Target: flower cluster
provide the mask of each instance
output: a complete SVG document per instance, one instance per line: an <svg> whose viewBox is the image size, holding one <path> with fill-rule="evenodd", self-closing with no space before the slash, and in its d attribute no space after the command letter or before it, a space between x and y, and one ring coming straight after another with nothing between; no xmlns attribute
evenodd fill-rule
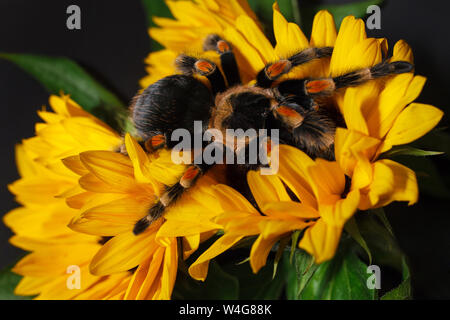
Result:
<svg viewBox="0 0 450 320"><path fill-rule="evenodd" d="M215 236L215 240L188 268L193 279L206 280L209 261L248 237L255 237L250 252L250 264L254 273L263 267L273 246L297 230L305 231L298 245L312 255L318 264L334 257L345 224L357 211L383 207L394 201L418 202L418 189L415 173L410 169L383 156L391 147L409 143L421 137L437 125L444 113L430 105L414 103L425 83L425 78L410 72L339 91L332 100L345 122L345 127L337 129L335 137L335 161L312 159L299 149L285 145L279 145L279 172L270 177L251 170L246 178L257 207L251 204L247 198L226 184L219 167L199 179L196 185L142 234L133 235L133 226L159 198L165 186L175 183L185 170L185 166L172 163L169 149L147 154L135 138L128 134L123 137L86 112L66 96L49 98L54 112L43 111L39 113L45 123L36 125L36 137L24 140L17 148L17 164L22 178L9 186L22 206L6 215L4 221L17 234L10 239L12 244L31 252L15 266L14 271L24 276L16 290L17 295L35 295L44 299L170 299L177 275L179 259L186 260L206 240ZM274 47L261 30L261 26L245 1L199 1L166 1L176 19L154 18L159 27L150 29L150 35L166 48L147 57L149 75L141 80L141 86L145 87L165 76L176 73L172 63L179 52L200 52L203 39L210 34L218 34L232 44L244 83L251 83L266 64L310 47L334 47L331 58L316 60L296 68L281 79L337 76L349 71L377 65L388 55L387 40L366 37L364 22L351 16L344 18L338 33L332 16L326 10L316 13L309 41L297 25L286 20L275 3L273 10L273 29L276 42ZM82 291L66 290L66 269L70 264L81 267ZM390 61L413 61L412 50L403 40L395 44ZM209 52L198 54L218 63L218 55ZM127 152L117 152L123 144Z"/></svg>

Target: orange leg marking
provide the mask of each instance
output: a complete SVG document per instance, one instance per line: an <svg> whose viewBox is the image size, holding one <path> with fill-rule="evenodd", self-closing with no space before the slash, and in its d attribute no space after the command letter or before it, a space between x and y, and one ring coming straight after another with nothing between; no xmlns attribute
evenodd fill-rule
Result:
<svg viewBox="0 0 450 320"><path fill-rule="evenodd" d="M267 76L271 79L273 79L290 70L290 69L292 65L290 61L286 60L281 60L274 63L267 68L266 71Z"/></svg>
<svg viewBox="0 0 450 320"><path fill-rule="evenodd" d="M185 188L189 188L192 184L195 178L199 175L200 171L200 169L199 168L195 166L192 166L188 168L180 180L180 184Z"/></svg>
<svg viewBox="0 0 450 320"><path fill-rule="evenodd" d="M303 121L304 117L298 113L298 112L291 108L286 106L281 106L276 109L275 110L291 128L295 128L299 126Z"/></svg>
<svg viewBox="0 0 450 320"><path fill-rule="evenodd" d="M215 69L215 65L214 65L208 61L204 60L199 60L195 63L195 67L196 69L200 74L205 76L211 74Z"/></svg>
<svg viewBox="0 0 450 320"><path fill-rule="evenodd" d="M165 136L163 135L156 135L152 137L145 142L145 147L148 152L152 152L161 148L165 145Z"/></svg>
<svg viewBox="0 0 450 320"><path fill-rule="evenodd" d="M326 79L324 80L316 80L308 81L306 84L306 89L308 93L318 93L329 90L334 90L334 83L332 80Z"/></svg>
<svg viewBox="0 0 450 320"><path fill-rule="evenodd" d="M230 51L230 47L229 47L228 43L222 40L221 40L217 42L217 48L220 53L222 53Z"/></svg>

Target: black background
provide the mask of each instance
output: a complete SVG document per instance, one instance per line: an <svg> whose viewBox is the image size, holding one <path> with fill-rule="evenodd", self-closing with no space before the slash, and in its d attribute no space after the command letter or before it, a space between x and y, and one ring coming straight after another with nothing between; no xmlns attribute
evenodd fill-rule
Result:
<svg viewBox="0 0 450 320"><path fill-rule="evenodd" d="M129 101L138 89L138 80L145 75L143 60L150 51L150 43L146 27L147 21L140 1L74 0L33 1L21 0L0 0L0 52L42 54L69 57L80 64L124 101ZM388 37L391 49L396 40L405 39L413 47L417 73L428 77L428 82L418 101L435 105L448 113L450 97L449 14L446 1L391 0L382 6L382 30L369 31L369 36ZM395 204L389 208L389 217L400 244L410 258L415 298L424 299L450 299L450 219L449 200L422 194L419 204L409 208L401 204ZM14 160L14 144L34 134L34 124L39 120L35 113L41 106L48 104L48 93L41 85L21 70L9 62L0 60L0 138L2 142L1 167L0 216L18 206L5 186L18 178ZM6 243L12 233L0 222L0 269L15 262L22 252ZM71 3L81 7L81 30L67 30L66 25L66 9ZM448 187L449 181L446 171L449 164L445 156L438 156L432 160L438 165ZM320 1L326 3L352 2L351 1ZM447 116L440 125L448 125ZM299 3L309 5L306 0Z"/></svg>

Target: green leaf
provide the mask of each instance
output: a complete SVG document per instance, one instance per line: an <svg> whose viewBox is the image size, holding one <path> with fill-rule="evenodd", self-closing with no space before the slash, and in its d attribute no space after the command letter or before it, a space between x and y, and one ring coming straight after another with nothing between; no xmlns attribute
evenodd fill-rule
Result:
<svg viewBox="0 0 450 320"><path fill-rule="evenodd" d="M294 254L294 258L295 272L292 278L292 275L290 281L294 281L295 285L290 285L287 289L287 293L288 299L297 300L300 296L305 288L308 284L311 278L318 267L318 265L314 264L314 258L305 251L300 249L296 249Z"/></svg>
<svg viewBox="0 0 450 320"><path fill-rule="evenodd" d="M284 251L290 239L289 237L285 237L280 240L276 254L274 259L273 268L273 272L272 279L274 279L276 275L277 271L278 265L281 259L284 255Z"/></svg>
<svg viewBox="0 0 450 320"><path fill-rule="evenodd" d="M253 11L254 11L260 20L263 21L272 22L273 14L272 6L275 1L273 0L249 0L248 2ZM280 10L288 21L294 21L295 19L294 9L298 9L296 0L277 0Z"/></svg>
<svg viewBox="0 0 450 320"><path fill-rule="evenodd" d="M380 300L408 300L412 299L412 291L411 284L410 271L406 261L406 257L403 257L402 264L402 268L403 268L402 272L403 280L399 286L388 292L380 298L382 299Z"/></svg>
<svg viewBox="0 0 450 320"><path fill-rule="evenodd" d="M273 260L269 259L264 267L260 269L257 275L253 273L248 263L239 265L229 264L223 267L227 272L235 277L239 279L239 299L244 300L270 300L279 299L286 284L288 279L289 269L292 267L289 261L287 254L283 254L281 259L279 261L277 271L275 276L273 279Z"/></svg>
<svg viewBox="0 0 450 320"><path fill-rule="evenodd" d="M82 68L76 63L68 58L26 54L14 54L0 53L0 58L8 60L14 63L32 76L37 80L52 94L58 94L62 91L66 94L70 94L71 98L81 105L85 110L98 116L113 126L124 128L127 124L127 111L123 104L118 97L109 91L94 79ZM110 123L114 120L118 121L115 123Z"/></svg>
<svg viewBox="0 0 450 320"><path fill-rule="evenodd" d="M386 227L386 223L382 221L374 211L365 211L355 216L359 229L367 244L372 254L373 263L380 266L389 266L401 272L402 268L402 257L404 255L392 233L392 229Z"/></svg>
<svg viewBox="0 0 450 320"><path fill-rule="evenodd" d="M362 236L359 230L359 228L356 222L354 217L350 218L345 225L345 229L350 235L366 252L368 256L369 260L369 264L373 263L372 262L372 256L369 247L368 247L366 242Z"/></svg>
<svg viewBox="0 0 450 320"><path fill-rule="evenodd" d="M437 127L420 139L414 142L414 146L415 145L422 148L429 148L437 150L442 151L444 155L448 158L450 158L450 133L448 132L448 128L444 127Z"/></svg>
<svg viewBox="0 0 450 320"><path fill-rule="evenodd" d="M330 300L375 300L377 293L375 289L369 289L367 286L368 273L367 275L367 265L360 260L350 246L351 245L341 242L340 248L333 259L319 265L303 290L300 295L300 299L313 300L321 299Z"/></svg>
<svg viewBox="0 0 450 320"><path fill-rule="evenodd" d="M14 273L8 268L4 269L5 270L0 271L0 300L27 300L32 298L30 297L17 296L14 294L14 290L17 285L22 277L21 276Z"/></svg>
<svg viewBox="0 0 450 320"><path fill-rule="evenodd" d="M397 156L405 155L412 156L420 156L418 157L429 156L439 155L443 154L443 152L433 151L427 151L416 148L409 146L397 146L395 147L394 147L390 150L380 155L380 158L389 158Z"/></svg>
<svg viewBox="0 0 450 320"><path fill-rule="evenodd" d="M296 251L297 243L301 233L301 230L297 230L293 232L291 239L290 257L289 257L291 264L292 262L292 260Z"/></svg>
<svg viewBox="0 0 450 320"><path fill-rule="evenodd" d="M384 209L377 209L366 212L357 216L357 220L360 227L361 232L365 238L373 256L374 263L379 266L388 266L393 268L402 273L402 282L395 288L384 295L381 299L410 299L412 295L410 276L410 272L406 261L406 257L399 247L392 232L392 228L384 213Z"/></svg>
<svg viewBox="0 0 450 320"><path fill-rule="evenodd" d="M393 230L391 225L389 221L386 216L385 212L383 208L379 208L371 210L373 213L377 215L377 216L393 237L394 235Z"/></svg>

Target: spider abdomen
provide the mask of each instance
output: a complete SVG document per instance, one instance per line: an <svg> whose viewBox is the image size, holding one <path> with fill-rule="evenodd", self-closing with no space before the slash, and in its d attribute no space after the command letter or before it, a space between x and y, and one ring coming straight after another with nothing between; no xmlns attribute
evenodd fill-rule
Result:
<svg viewBox="0 0 450 320"><path fill-rule="evenodd" d="M173 75L164 78L147 87L141 94L136 97L131 109L133 121L137 132L140 137L145 140L156 134L170 135L173 130L177 128L183 128L193 133L193 123L197 120L207 124L210 114L210 110L214 103L212 95L207 87L198 80L192 77L184 75Z"/></svg>

